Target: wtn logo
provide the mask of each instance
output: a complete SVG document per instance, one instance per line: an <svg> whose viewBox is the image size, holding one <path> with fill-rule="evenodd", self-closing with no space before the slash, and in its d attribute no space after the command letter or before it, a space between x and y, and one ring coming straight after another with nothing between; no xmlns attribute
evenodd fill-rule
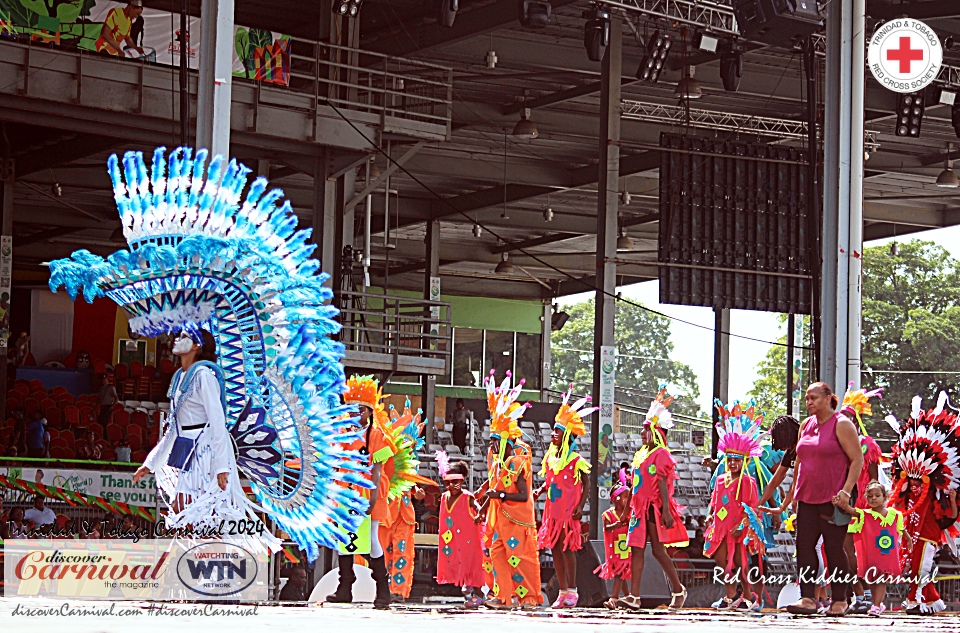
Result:
<svg viewBox="0 0 960 633"><path fill-rule="evenodd" d="M212 561L210 560L202 561L186 560L191 577L195 580L199 579L221 581L225 579L233 580L237 577L247 579L247 560L240 561L239 565L230 561ZM216 571L216 577L212 577Z"/></svg>

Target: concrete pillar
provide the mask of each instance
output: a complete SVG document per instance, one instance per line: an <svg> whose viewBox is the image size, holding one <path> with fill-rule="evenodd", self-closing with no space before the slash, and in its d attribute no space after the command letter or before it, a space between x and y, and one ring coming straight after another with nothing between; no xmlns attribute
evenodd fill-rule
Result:
<svg viewBox="0 0 960 633"><path fill-rule="evenodd" d="M334 268L336 260L335 251L335 216L336 192L335 181L328 179L327 160L325 155L314 158L313 222L312 220L314 243L318 244L318 250L314 253L321 261L323 271L331 275L324 285L332 288Z"/></svg>
<svg viewBox="0 0 960 633"><path fill-rule="evenodd" d="M232 71L232 56L234 45L234 0L202 0L197 126L197 148L208 148L212 155L229 157Z"/></svg>
<svg viewBox="0 0 960 633"><path fill-rule="evenodd" d="M598 178L596 271L593 400L600 403L601 373L601 347L615 345L614 332L616 277L616 254L618 199L622 47L622 21L615 17L612 22L610 40L602 63ZM590 472L590 538L597 539L599 532L599 461L598 457L600 424L598 411L591 424L591 462L597 466Z"/></svg>
<svg viewBox="0 0 960 633"><path fill-rule="evenodd" d="M713 397L725 403L729 403L729 374L730 346L729 342L730 322L730 309L715 309L714 377ZM712 406L712 418L714 422L711 439L711 456L716 457L719 438L715 425L720 421L716 408Z"/></svg>
<svg viewBox="0 0 960 633"><path fill-rule="evenodd" d="M431 300L431 285L433 278L439 278L440 274L439 268L440 250L440 222L436 220L428 220L426 224L425 249L425 263L423 296L425 300ZM435 405L436 393L436 375L421 375L421 382L422 408L424 412L424 417L430 422L427 426L427 442L432 444L435 433L435 423L436 409Z"/></svg>
<svg viewBox="0 0 960 633"><path fill-rule="evenodd" d="M0 235L12 237L13 223L15 171L14 159L10 158L9 147L7 147L4 155L0 160ZM0 419L6 419L6 396L8 388L7 377L8 364L7 360L8 344L7 332L5 336L0 336ZM5 281L7 287L4 291L12 293L12 283L9 279ZM8 314L12 307L12 297L8 297L7 306Z"/></svg>
<svg viewBox="0 0 960 633"><path fill-rule="evenodd" d="M860 385L860 353L862 218L864 60L865 0L852 0L845 3L828 4L824 136L824 168L823 271L821 291L821 338L820 379L842 394L849 379Z"/></svg>

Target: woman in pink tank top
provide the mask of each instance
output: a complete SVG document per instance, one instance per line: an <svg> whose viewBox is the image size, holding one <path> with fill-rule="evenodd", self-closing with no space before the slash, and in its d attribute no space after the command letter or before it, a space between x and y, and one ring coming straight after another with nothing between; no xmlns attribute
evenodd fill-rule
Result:
<svg viewBox="0 0 960 633"><path fill-rule="evenodd" d="M819 539L823 537L823 548L827 558L826 579L830 582L832 603L826 615L841 616L847 612L850 583L853 579L844 549L844 544L849 518L834 507L843 500L854 506L856 493L855 485L862 469L863 456L856 427L848 418L837 412L838 398L824 382L811 384L806 393L806 405L810 416L801 424L793 486L788 497L797 500L796 540L798 573L801 589L801 601L787 607L788 612L799 614L813 614L818 611L814 597L819 565L816 550Z"/></svg>

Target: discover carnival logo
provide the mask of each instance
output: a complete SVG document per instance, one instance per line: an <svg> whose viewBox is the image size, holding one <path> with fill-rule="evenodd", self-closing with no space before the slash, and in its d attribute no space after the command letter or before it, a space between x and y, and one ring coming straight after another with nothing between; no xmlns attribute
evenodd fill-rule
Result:
<svg viewBox="0 0 960 633"><path fill-rule="evenodd" d="M129 539L73 540L6 540L3 561L6 596L32 596L94 600L221 600L226 598L252 601L267 600L269 558L265 547L261 553L251 541L202 540L190 539L133 541Z"/></svg>
<svg viewBox="0 0 960 633"><path fill-rule="evenodd" d="M938 36L926 23L909 18L898 18L885 23L878 27L868 46L867 59L871 72L879 83L890 90L900 93L908 93L920 91L935 80L941 70L943 50Z"/></svg>

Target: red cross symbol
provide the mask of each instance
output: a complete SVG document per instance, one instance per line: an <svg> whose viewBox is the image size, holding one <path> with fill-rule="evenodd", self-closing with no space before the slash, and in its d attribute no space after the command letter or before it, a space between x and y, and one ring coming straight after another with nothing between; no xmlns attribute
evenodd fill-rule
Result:
<svg viewBox="0 0 960 633"><path fill-rule="evenodd" d="M899 61L899 72L902 74L909 74L911 70L911 61L922 61L924 58L924 53L922 49L912 49L910 44L911 40L911 36L903 36L899 38L899 49L888 49L887 56L888 61Z"/></svg>

